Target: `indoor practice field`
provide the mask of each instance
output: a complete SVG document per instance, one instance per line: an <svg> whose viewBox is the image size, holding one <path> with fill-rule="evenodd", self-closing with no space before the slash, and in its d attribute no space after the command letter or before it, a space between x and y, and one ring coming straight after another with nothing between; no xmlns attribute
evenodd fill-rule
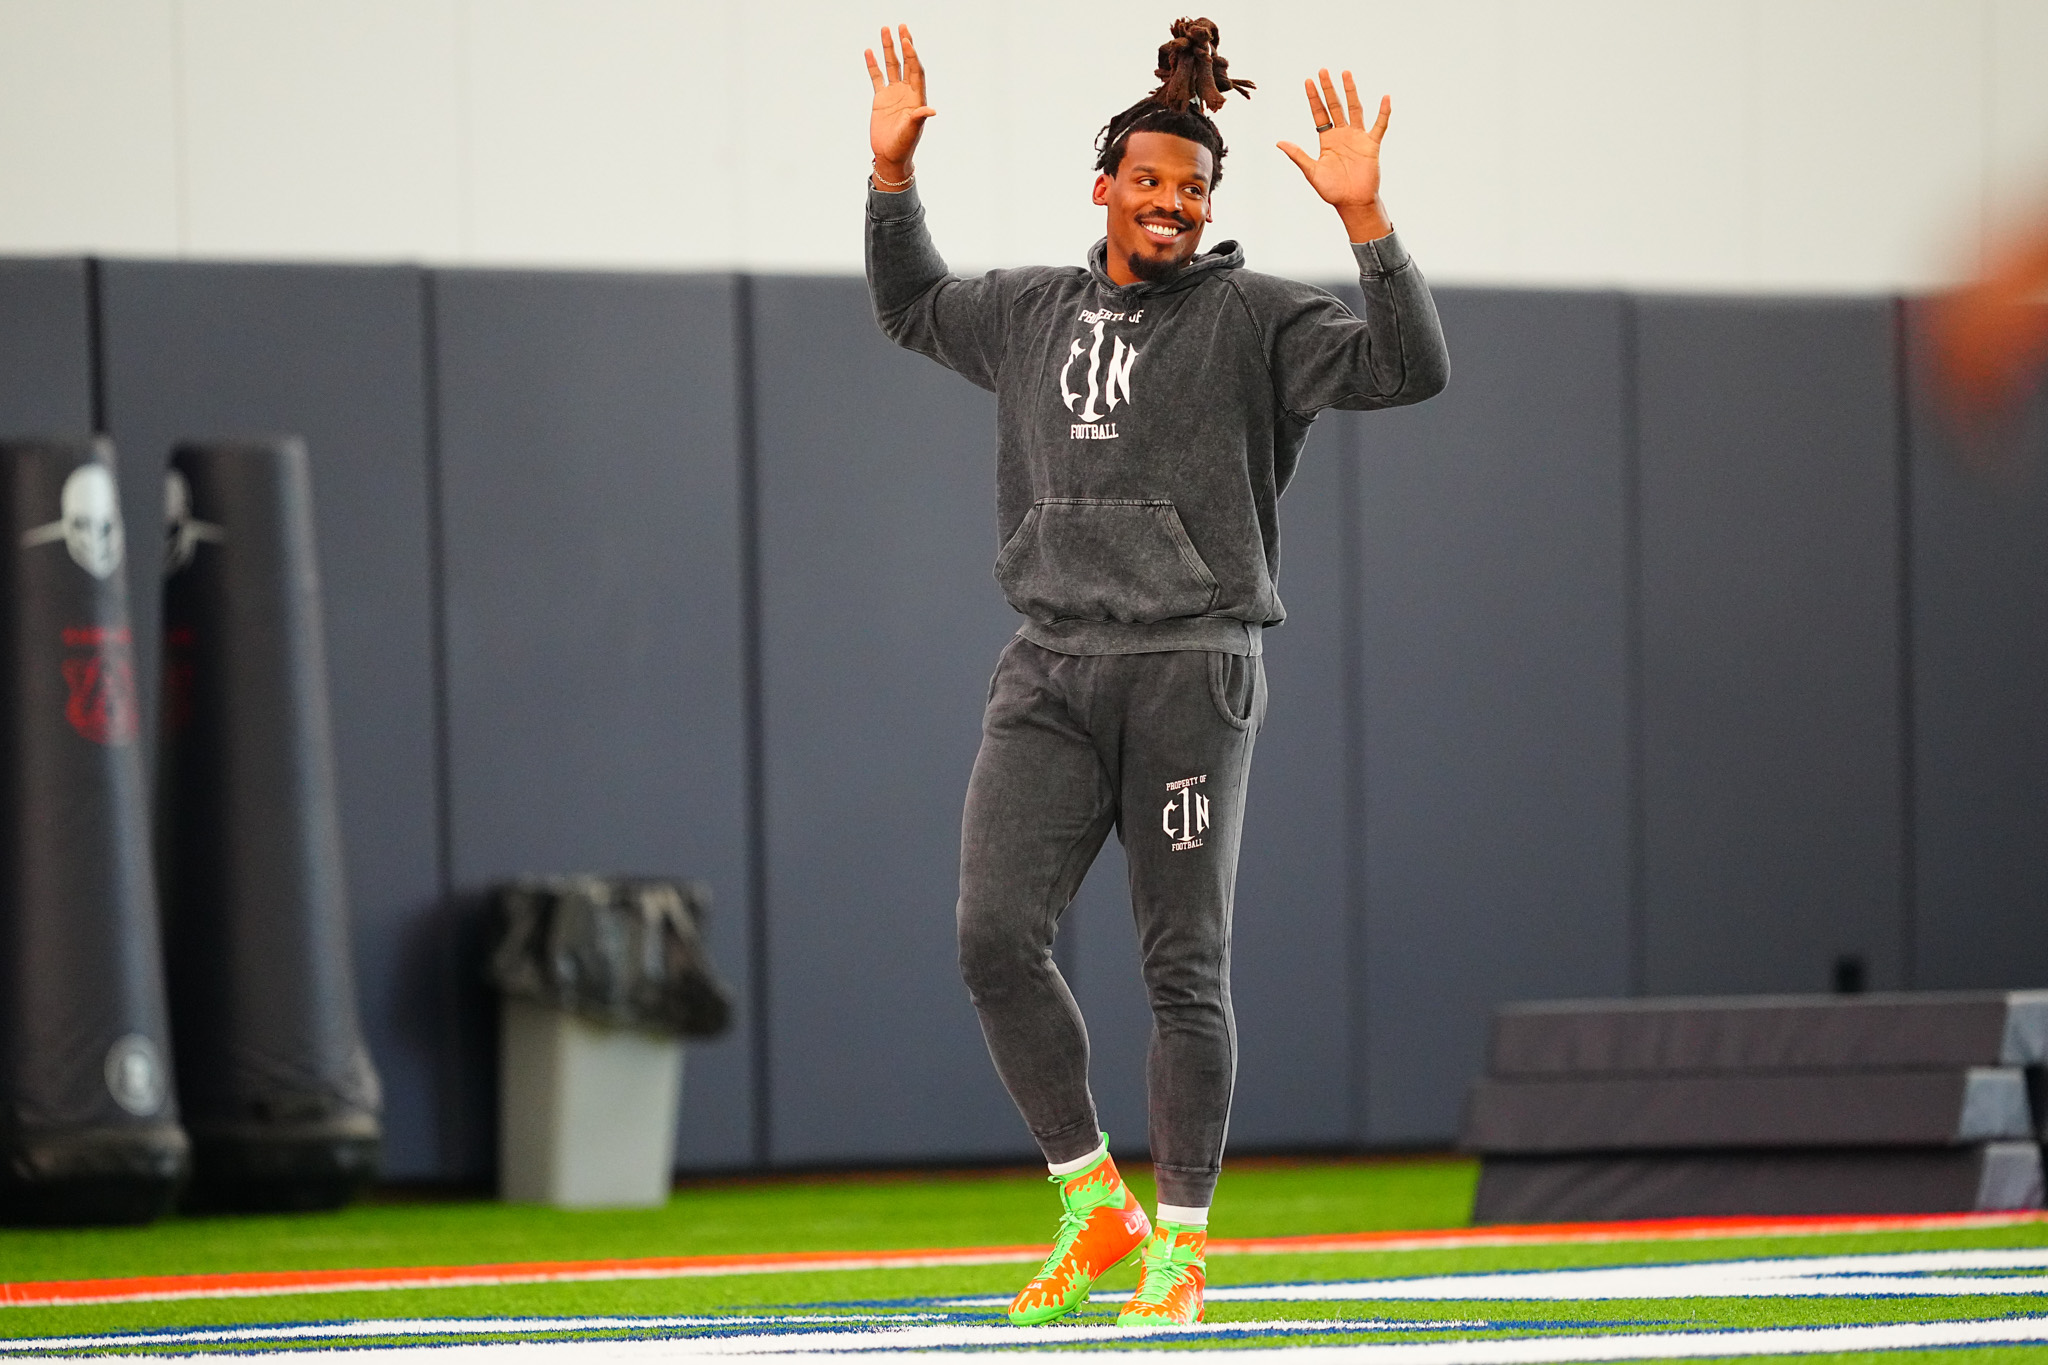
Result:
<svg viewBox="0 0 2048 1365"><path fill-rule="evenodd" d="M442 1362L490 1351L510 1365L528 1360L1040 1350L1318 1350L1317 1359L1454 1362L1662 1359L1851 1359L1939 1349L1945 1360L2048 1359L2048 1225L2037 1215L1956 1215L1915 1219L1733 1220L1475 1229L1466 1224L1476 1168L1449 1157L1235 1162L1220 1201L1207 1321L1190 1328L1123 1332L1113 1318L1135 1272L1115 1272L1087 1309L1048 1329L1009 1328L1001 1310L1035 1258L1051 1196L1041 1175L1021 1170L707 1180L685 1183L662 1210L577 1212L453 1199L387 1199L335 1213L281 1217L179 1218L132 1231L0 1231L0 1353L10 1357L361 1351L435 1352ZM1132 1185L1150 1203L1148 1171L1132 1166Z"/></svg>

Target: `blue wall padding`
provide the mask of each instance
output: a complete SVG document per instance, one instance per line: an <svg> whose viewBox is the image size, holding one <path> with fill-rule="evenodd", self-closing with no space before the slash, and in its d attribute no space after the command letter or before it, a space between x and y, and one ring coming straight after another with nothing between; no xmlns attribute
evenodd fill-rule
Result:
<svg viewBox="0 0 2048 1365"><path fill-rule="evenodd" d="M1015 620L992 582L994 409L986 394L879 336L860 281L124 262L101 265L101 363L95 372L88 262L0 262L0 433L86 428L97 380L122 460L132 545L153 544L163 458L178 437L296 431L312 448L344 824L366 1033L389 1088L387 1154L397 1177L481 1180L492 1162L493 1026L476 968L478 895L499 876L580 868L696 875L714 884L713 952L742 997L736 1034L688 1054L681 1160L687 1168L1028 1157L1031 1143L991 1071L953 962L958 813L989 671ZM2048 861L2048 411L2008 432L2021 469L2002 483L1965 473L1921 394L1901 395L1895 300L1713 299L1456 289L1439 291L1454 363L1450 390L1419 409L1323 419L1281 510L1287 624L1267 637L1273 709L1255 766L1239 890L1236 993L1242 1062L1233 1134L1241 1148L1448 1142L1498 1001L1643 992L1825 989L1838 956L1863 957L1875 986L2048 986ZM1145 1015L1115 847L1087 882L1058 951L1090 1013L1103 1115L1122 1149L1142 1148ZM154 642L155 564L135 556L135 607ZM758 642L761 692L749 698L747 643Z"/></svg>
<svg viewBox="0 0 2048 1365"><path fill-rule="evenodd" d="M84 431L91 425L93 401L90 299L87 262L76 259L0 261L0 416L10 436Z"/></svg>
<svg viewBox="0 0 2048 1365"><path fill-rule="evenodd" d="M1629 991L1629 483L1625 301L1614 294L1444 290L1439 301L1453 362L1448 391L1426 405L1360 419L1356 645L1362 662L1363 884L1364 1138L1382 1142L1429 1142L1455 1131L1467 1081L1479 1071L1490 1005L1519 998L1620 994Z"/></svg>
<svg viewBox="0 0 2048 1365"><path fill-rule="evenodd" d="M2048 982L2048 932L2043 931L2042 909L2048 903L2048 608L2048 386L2039 386L2017 420L1990 422L1967 438L1934 402L1925 382L1924 353L1917 332L1910 332L1912 381L1909 546L1913 822L1909 913L1912 980L1931 987L2027 987Z"/></svg>
<svg viewBox="0 0 2048 1365"><path fill-rule="evenodd" d="M888 344L874 324L864 285L854 280L763 279L755 282L761 533L772 1154L777 1163L1028 1155L1032 1144L992 1071L954 962L960 801L976 749L989 675L1014 622L989 572L995 554L993 400L936 364Z"/></svg>
<svg viewBox="0 0 2048 1365"><path fill-rule="evenodd" d="M1903 985L1900 451L1893 303L1879 299L1755 300L1652 298L1637 303L1641 502L1644 989L1648 994L1827 990L1838 958L1862 957L1871 988Z"/></svg>
<svg viewBox="0 0 2048 1365"><path fill-rule="evenodd" d="M745 724L742 647L736 282L730 277L448 272L433 277L444 565L450 882L465 908L494 881L522 874L590 871L692 876L712 885L711 949L739 995L734 1032L687 1052L680 1159L691 1165L742 1166L754 1156L748 986ZM477 972L462 983L476 994L473 1079L488 1079L490 1017ZM490 1170L489 1124L480 1122L466 1173Z"/></svg>

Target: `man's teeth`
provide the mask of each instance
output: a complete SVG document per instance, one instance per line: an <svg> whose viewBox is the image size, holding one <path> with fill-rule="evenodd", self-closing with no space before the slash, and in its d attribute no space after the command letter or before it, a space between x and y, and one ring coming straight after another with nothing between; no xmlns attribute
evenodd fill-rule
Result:
<svg viewBox="0 0 2048 1365"><path fill-rule="evenodd" d="M1181 230L1178 226L1148 222L1141 225L1147 232L1155 236L1169 239L1178 236Z"/></svg>

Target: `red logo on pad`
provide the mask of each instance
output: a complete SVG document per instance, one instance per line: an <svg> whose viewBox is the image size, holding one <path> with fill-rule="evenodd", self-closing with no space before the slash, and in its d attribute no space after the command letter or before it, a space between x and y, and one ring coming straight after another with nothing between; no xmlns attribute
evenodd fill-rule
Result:
<svg viewBox="0 0 2048 1365"><path fill-rule="evenodd" d="M72 647L88 646L94 652L65 659L61 666L69 691L66 707L66 719L80 736L93 743L116 746L132 742L137 735L139 718L129 633L125 628L68 628L63 631L63 644Z"/></svg>

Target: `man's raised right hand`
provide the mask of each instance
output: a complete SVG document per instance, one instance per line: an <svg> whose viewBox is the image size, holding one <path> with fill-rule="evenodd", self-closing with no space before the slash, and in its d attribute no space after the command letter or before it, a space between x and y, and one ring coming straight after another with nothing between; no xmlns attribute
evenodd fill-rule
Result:
<svg viewBox="0 0 2048 1365"><path fill-rule="evenodd" d="M938 112L926 103L926 75L907 25L898 27L902 50L900 63L896 46L888 27L881 30L882 63L878 65L874 49L864 53L874 90L870 127L870 137L878 188L892 188L880 182L907 182L913 175L912 158L926 120Z"/></svg>

